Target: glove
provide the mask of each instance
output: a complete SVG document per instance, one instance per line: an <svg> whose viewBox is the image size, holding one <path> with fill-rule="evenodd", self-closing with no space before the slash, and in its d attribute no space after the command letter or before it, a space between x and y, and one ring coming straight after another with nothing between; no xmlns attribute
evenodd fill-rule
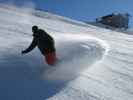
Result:
<svg viewBox="0 0 133 100"><path fill-rule="evenodd" d="M25 54L26 52L27 51L22 51L21 54Z"/></svg>

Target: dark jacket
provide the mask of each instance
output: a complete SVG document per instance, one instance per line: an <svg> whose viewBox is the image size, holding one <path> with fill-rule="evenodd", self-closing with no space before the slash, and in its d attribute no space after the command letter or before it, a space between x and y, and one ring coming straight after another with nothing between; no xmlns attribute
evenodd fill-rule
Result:
<svg viewBox="0 0 133 100"><path fill-rule="evenodd" d="M52 52L56 52L55 51L54 41L53 38L44 31L45 30L38 29L37 31L33 33L33 38L32 42L29 47L25 50L25 53L27 53L31 51L37 46L43 55L45 55Z"/></svg>

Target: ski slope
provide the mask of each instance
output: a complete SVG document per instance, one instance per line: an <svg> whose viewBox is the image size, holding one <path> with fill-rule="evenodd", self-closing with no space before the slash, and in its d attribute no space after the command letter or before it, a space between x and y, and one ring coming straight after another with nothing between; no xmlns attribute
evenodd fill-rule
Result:
<svg viewBox="0 0 133 100"><path fill-rule="evenodd" d="M114 31L108 30L94 26L88 25L83 23L49 13L45 12L35 11L31 9L22 9L0 5L0 49L0 99L5 100L30 100L28 99L35 100L132 100L133 96L133 46L132 48L133 40L133 36ZM21 50L25 49L31 42L32 36L31 28L34 24L39 26L44 29L52 35L55 39L57 50L57 54L59 58L60 62L54 67L49 66L45 63L43 57L36 47L36 49L30 53L25 55L21 55Z"/></svg>

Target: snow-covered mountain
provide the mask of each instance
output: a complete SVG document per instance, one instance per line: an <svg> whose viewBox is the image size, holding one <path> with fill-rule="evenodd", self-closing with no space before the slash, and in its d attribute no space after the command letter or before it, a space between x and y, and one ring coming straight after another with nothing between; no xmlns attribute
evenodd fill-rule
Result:
<svg viewBox="0 0 133 100"><path fill-rule="evenodd" d="M110 100L132 100L133 96L133 46L133 36L118 32L113 31L90 25L59 16L46 12L36 11L31 9L27 9L11 7L0 5L0 49L0 99L5 100L47 100ZM21 55L21 50L25 49L30 43L32 39L32 34L31 29L32 25L38 25L39 27L44 29L54 37L56 42L57 54L60 61L58 64L53 67L47 65L44 60L40 52L36 49L30 53L25 55Z"/></svg>

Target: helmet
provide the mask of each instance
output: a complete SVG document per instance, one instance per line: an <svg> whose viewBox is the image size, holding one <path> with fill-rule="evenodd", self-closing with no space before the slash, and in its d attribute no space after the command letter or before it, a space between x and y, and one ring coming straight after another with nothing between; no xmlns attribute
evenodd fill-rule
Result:
<svg viewBox="0 0 133 100"><path fill-rule="evenodd" d="M34 25L33 27L32 25L32 31L37 31L38 30L38 26Z"/></svg>

